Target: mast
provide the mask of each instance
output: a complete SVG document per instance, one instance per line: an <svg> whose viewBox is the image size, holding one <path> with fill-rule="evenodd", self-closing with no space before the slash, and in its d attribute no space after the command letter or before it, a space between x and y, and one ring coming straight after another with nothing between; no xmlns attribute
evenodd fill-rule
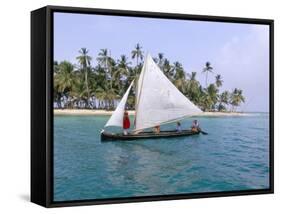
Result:
<svg viewBox="0 0 281 214"><path fill-rule="evenodd" d="M143 66L141 73L139 77L139 79L137 85L137 93L136 97L135 110L135 117L134 126L136 125L137 121L137 115L139 103L140 98L142 89L144 76L145 72L146 62L148 54L146 54L146 56Z"/></svg>

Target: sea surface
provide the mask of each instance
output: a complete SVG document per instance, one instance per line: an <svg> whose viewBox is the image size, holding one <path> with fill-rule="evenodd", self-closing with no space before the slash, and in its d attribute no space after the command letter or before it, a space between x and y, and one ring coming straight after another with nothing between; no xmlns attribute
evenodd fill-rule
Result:
<svg viewBox="0 0 281 214"><path fill-rule="evenodd" d="M100 132L110 116L55 116L54 121L54 201L78 200L125 197L173 194L212 192L262 189L269 188L269 115L265 113L255 113L248 116L206 117L189 118L182 122L182 128L189 128L193 119L198 119L202 129L210 134L177 138L150 140L100 142ZM175 129L175 123L161 128L166 129Z"/></svg>

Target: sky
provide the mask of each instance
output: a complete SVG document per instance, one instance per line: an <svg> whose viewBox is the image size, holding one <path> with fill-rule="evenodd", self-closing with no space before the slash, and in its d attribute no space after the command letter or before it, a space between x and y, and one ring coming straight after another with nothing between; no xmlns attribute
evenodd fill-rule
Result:
<svg viewBox="0 0 281 214"><path fill-rule="evenodd" d="M238 110L250 112L269 112L269 25L244 24L181 20L172 20L164 19L95 15L82 14L60 13L56 12L54 15L54 59L58 61L68 60L73 63L77 63L76 58L79 54L78 51L83 47L89 49L89 54L94 60L93 65L96 65L96 58L101 49L107 48L114 59L120 58L120 55L124 54L129 57L136 44L140 43L145 53L150 53L154 58L159 53L164 53L164 57L168 58L171 63L177 61L181 63L187 73L197 72L197 78L205 87L205 74L202 73L202 69L207 61L211 62L214 73L209 75L208 83L213 83L215 80L215 75L220 74L223 80L223 85L219 91L227 90L231 91L235 88L241 88L247 101L240 106ZM135 60L130 59L133 63L135 66Z"/></svg>

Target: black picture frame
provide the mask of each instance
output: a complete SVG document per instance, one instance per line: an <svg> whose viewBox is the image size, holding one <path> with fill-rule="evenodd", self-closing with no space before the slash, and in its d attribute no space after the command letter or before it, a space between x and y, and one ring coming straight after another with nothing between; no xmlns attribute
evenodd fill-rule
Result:
<svg viewBox="0 0 281 214"><path fill-rule="evenodd" d="M257 19L230 17L195 15L149 12L101 9L54 6L47 6L31 12L31 201L45 207L57 207L83 205L106 204L119 203L152 201L197 198L218 197L274 193L274 75L274 21L267 19ZM53 16L54 12L89 14L96 14L116 16L141 17L172 19L193 20L232 23L246 23L268 25L270 28L270 83L270 104L269 102L270 110L270 142L269 146L270 156L269 164L270 168L269 173L270 178L269 181L270 188L266 189L238 191L200 193L135 197L71 201L57 202L53 202L53 100L52 96L53 92L53 68L52 64L53 60Z"/></svg>

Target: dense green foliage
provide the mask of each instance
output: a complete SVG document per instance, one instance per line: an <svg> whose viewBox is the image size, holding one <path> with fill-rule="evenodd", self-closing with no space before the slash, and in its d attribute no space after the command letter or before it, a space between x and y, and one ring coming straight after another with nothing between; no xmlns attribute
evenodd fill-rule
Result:
<svg viewBox="0 0 281 214"><path fill-rule="evenodd" d="M89 51L85 47L80 49L76 58L78 64L75 65L67 61L58 62L54 61L54 102L56 108L65 108L114 109L116 105L116 101L122 97L132 80L137 79L142 67L144 56L141 45L137 44L129 57L125 55L121 55L119 59L113 59L110 55L108 49L101 49L95 61L96 65L92 66L93 58L89 55ZM241 89L235 88L232 92L224 91L220 93L220 89L223 83L221 75L217 74L213 83L208 83L209 74L215 75L215 71L210 62L206 62L205 66L202 69L202 74L206 76L204 88L196 78L197 72L187 73L180 62L171 63L167 58L165 58L163 53L159 53L154 60L165 74L181 92L204 111L224 111L229 110L234 111L245 99ZM134 93L135 89L134 87L127 101L129 109L134 109ZM134 61L130 62L130 57Z"/></svg>

